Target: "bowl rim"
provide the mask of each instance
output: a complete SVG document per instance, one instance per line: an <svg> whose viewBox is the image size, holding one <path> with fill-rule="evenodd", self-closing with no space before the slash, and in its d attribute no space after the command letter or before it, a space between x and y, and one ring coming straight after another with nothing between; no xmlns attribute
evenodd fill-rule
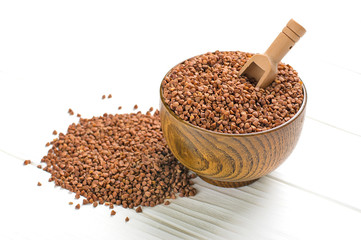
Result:
<svg viewBox="0 0 361 240"><path fill-rule="evenodd" d="M189 122L182 119L177 115L175 113L173 110L171 110L167 103L166 103L163 95L163 91L162 84L165 78L166 77L167 77L170 72L174 67L170 70L169 70L162 80L160 87L160 96L162 103L169 113L177 120L188 126L197 130L212 134L214 134L226 137L246 137L260 135L266 134L272 132L277 131L287 126L296 120L302 113L305 109L307 101L307 93L306 88L304 82L300 79L302 84L303 94L304 95L302 104L300 108L294 116L289 120L276 127L263 131L259 132L245 133L238 134L228 133L223 133L210 130L202 128L198 126L194 125Z"/></svg>

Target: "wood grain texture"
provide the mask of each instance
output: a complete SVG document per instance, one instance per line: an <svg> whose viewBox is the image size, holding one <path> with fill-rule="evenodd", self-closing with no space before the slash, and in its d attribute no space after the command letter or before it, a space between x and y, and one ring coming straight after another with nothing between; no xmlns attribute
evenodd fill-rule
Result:
<svg viewBox="0 0 361 240"><path fill-rule="evenodd" d="M296 145L300 135L304 121L307 98L305 86L303 87L304 95L304 101L298 113L291 119L285 123L275 128L265 131L257 133L241 134L230 134L218 133L195 126L179 118L169 107L164 101L161 87L160 92L161 98L160 105L160 110L162 130L168 146L177 159L185 166L196 173L204 180L212 184L225 187L237 187L247 185L276 169L290 154Z"/></svg>

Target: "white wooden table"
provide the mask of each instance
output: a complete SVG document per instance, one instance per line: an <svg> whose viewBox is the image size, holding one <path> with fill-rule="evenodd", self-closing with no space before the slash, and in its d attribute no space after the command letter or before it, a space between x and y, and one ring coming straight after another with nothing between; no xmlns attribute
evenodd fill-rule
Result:
<svg viewBox="0 0 361 240"><path fill-rule="evenodd" d="M353 1L329 2L294 3L279 1L179 1L125 1L0 1L0 188L0 239L263 239L361 239L361 152L361 103L360 99L361 79L361 44L359 7ZM169 206L160 205L153 208L144 208L141 215L133 210L115 207L117 214L111 218L109 208L103 207L82 206L80 210L75 210L68 202L78 203L73 194L59 188L48 182L49 174L36 168L36 163L48 152L44 145L53 138L52 131L66 132L67 126L78 119L66 113L69 108L87 118L105 113L130 112L135 103L145 112L151 106L158 106L160 81L166 72L173 66L189 57L210 51L221 50L238 50L262 53L291 17L303 25L308 31L284 60L298 71L308 90L307 118L298 145L286 162L272 173L249 186L236 189L224 189L210 185L197 178L195 182L198 193L195 197L174 199ZM113 99L100 100L103 94L113 94ZM35 165L23 166L24 159L31 159ZM123 222L127 215L131 220L127 223ZM116 110L121 105L123 110Z"/></svg>

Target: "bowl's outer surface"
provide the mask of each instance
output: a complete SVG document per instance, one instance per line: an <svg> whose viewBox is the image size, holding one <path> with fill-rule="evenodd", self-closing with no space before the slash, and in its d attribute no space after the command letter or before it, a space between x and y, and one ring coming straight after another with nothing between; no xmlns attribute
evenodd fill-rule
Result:
<svg viewBox="0 0 361 240"><path fill-rule="evenodd" d="M305 87L303 87L304 93L304 100L301 107L294 117L285 123L275 128L263 132L247 134L226 134L210 131L193 125L179 118L169 107L164 101L161 87L160 115L163 134L167 142L168 146L177 159L185 166L196 173L206 181L220 186L231 187L246 185L276 169L291 153L296 145L300 135L304 121L307 97Z"/></svg>

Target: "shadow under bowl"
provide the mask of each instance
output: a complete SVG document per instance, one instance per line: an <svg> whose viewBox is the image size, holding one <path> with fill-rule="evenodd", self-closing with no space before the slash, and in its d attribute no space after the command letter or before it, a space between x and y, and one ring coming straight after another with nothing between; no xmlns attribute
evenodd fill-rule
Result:
<svg viewBox="0 0 361 240"><path fill-rule="evenodd" d="M307 101L307 92L303 83L304 100L296 115L286 122L274 128L262 132L242 134L229 134L216 132L201 128L183 120L173 112L165 102L163 95L162 85L160 89L160 109L161 125L163 133L169 148L176 158L186 167L197 174L205 181L214 185L225 187L239 187L248 185L252 183L276 169L290 155L297 143L303 126Z"/></svg>

